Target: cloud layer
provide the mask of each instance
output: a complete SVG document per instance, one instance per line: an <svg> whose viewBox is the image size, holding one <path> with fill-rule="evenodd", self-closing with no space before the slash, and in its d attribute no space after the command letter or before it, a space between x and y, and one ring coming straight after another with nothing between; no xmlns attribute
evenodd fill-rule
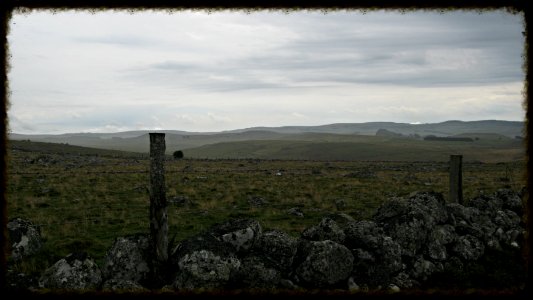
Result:
<svg viewBox="0 0 533 300"><path fill-rule="evenodd" d="M522 106L524 30L522 15L498 11L481 12L463 11L445 12L419 11L402 14L394 11L375 11L364 13L353 11L303 11L288 13L265 11L252 12L228 11L207 13L202 11L160 12L101 12L93 14L77 11L52 14L46 11L13 17L8 38L12 67L8 76L11 92L11 107L8 113L11 131L18 133L57 133L87 131L110 131L160 128L195 131L216 131L256 126L312 125L340 122L391 121L400 122L437 122L451 119L472 120L490 119L523 120L525 113Z"/></svg>

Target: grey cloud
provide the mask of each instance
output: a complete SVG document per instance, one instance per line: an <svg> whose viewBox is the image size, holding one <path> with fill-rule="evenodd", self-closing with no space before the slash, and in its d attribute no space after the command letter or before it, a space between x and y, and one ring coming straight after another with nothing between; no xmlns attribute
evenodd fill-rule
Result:
<svg viewBox="0 0 533 300"><path fill-rule="evenodd" d="M294 14L292 18L284 18L280 16L269 16L265 13L254 16L261 21L267 21L276 26L291 25L298 37L289 40L284 44L260 54L233 59L215 64L168 61L142 67L143 71L138 76L172 84L179 81L189 87L206 91L223 91L264 88L286 88L295 84L331 81L347 83L395 84L408 86L469 85L490 84L496 82L513 82L523 80L521 50L521 33L513 22L502 22L502 15L495 14L447 13L440 15L435 12L418 12L404 15L392 14L371 14L365 15L335 14L334 18L314 13L304 15ZM453 51L458 49L479 50L482 55L480 65L470 71L435 70L425 56L426 51ZM269 82L264 78L271 75L286 76L287 82ZM233 80L215 80L210 75L229 77Z"/></svg>
<svg viewBox="0 0 533 300"><path fill-rule="evenodd" d="M279 84L267 82L259 75L253 74L253 70L249 70L241 66L237 63L228 63L224 65L217 65L207 66L200 64L193 64L171 61L165 61L159 63L136 67L127 71L124 76L130 79L145 82L149 81L153 84L160 84L184 86L192 89L213 92L225 92L239 90L265 89L286 87L286 84ZM217 79L217 77L226 79Z"/></svg>
<svg viewBox="0 0 533 300"><path fill-rule="evenodd" d="M161 70L178 71L188 71L196 69L200 68L199 67L198 65L190 63L179 62L173 61L163 61L165 62L161 62L153 64L147 66L146 69L157 69Z"/></svg>
<svg viewBox="0 0 533 300"><path fill-rule="evenodd" d="M149 47L158 46L165 43L164 41L150 37L145 36L133 35L116 35L88 36L78 36L70 38L75 42L115 45L127 47Z"/></svg>

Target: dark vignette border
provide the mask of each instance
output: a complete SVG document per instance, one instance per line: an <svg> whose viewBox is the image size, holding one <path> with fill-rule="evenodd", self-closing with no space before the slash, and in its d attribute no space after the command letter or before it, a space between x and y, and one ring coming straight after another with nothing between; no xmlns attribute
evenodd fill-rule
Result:
<svg viewBox="0 0 533 300"><path fill-rule="evenodd" d="M530 21L532 13L527 0L395 0L292 0L253 0L249 1L237 0L93 0L2 0L0 4L0 14L1 22L0 26L2 43L1 53L2 57L1 62L3 71L0 75L0 79L3 83L0 87L0 93L2 97L2 109L0 113L3 120L1 124L2 144L0 164L1 168L0 178L2 183L0 209L2 221L2 232L0 238L2 249L0 260L2 271L0 278L1 289L5 289L6 283L7 219L7 203L5 187L7 186L7 138L9 127L7 116L10 92L7 75L10 69L10 56L7 36L9 32L9 22L14 11L32 12L32 10L49 9L56 12L73 9L96 12L104 10L124 10L135 12L150 9L161 9L171 11L189 9L213 11L227 9L248 11L263 10L279 10L289 13L300 10L320 10L325 12L342 9L360 9L366 11L380 9L395 10L403 12L414 10L428 10L445 12L452 10L474 10L480 12L502 8L512 13L523 13L525 24L525 42L523 52L523 68L525 76L522 105L525 111L524 145L526 149L527 189L531 191L531 176L529 172L533 167L530 158L529 133L532 125L530 119L532 113L529 107L530 91L529 86L530 76L529 67L531 50L528 43L531 39ZM523 250L523 254L527 262L527 283L531 282L532 263L531 256L531 238L530 233L532 228L531 215L532 209L528 191L526 206L526 245ZM218 296L259 296L251 293L238 293L219 293ZM335 294L327 293L312 293L304 296L339 296ZM441 291L435 295L459 296L457 294ZM288 293L271 296L303 296L298 294ZM180 294L179 297L188 296L205 296L205 294ZM531 287L528 283L524 295L531 295ZM476 294L480 296L492 294L480 291L474 294L470 291L469 295ZM160 294L150 294L149 296L164 296ZM346 295L352 297L361 297L361 295ZM88 295L75 295L79 297Z"/></svg>

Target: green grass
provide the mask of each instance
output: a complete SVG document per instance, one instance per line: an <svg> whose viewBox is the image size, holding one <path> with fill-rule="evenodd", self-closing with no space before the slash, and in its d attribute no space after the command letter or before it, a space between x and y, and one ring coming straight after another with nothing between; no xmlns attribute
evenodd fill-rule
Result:
<svg viewBox="0 0 533 300"><path fill-rule="evenodd" d="M465 161L471 161L494 162L520 160L524 158L524 149L521 141L510 139L489 139L484 137L473 142L427 141L404 138L350 135L312 134L298 135L299 140L257 140L217 143L184 150L184 156L198 158L222 158L235 159L246 158L296 160L313 160L330 161L334 160L365 161L447 161L451 154L463 153Z"/></svg>
<svg viewBox="0 0 533 300"><path fill-rule="evenodd" d="M340 161L227 160L184 159L165 162L167 194L168 199L178 196L186 196L197 205L184 207L168 204L169 235L180 241L231 217L249 217L258 220L265 230L278 229L297 237L306 228L319 222L324 215L336 210L335 200L343 199L348 206L342 211L357 219L369 219L384 201L393 196L406 196L415 191L436 191L448 196L448 162ZM29 272L42 270L70 252L86 250L100 265L116 237L139 232L149 232L149 159L103 151L81 155L63 151L55 153L48 148L37 147L30 141L15 150L8 148L8 175L6 187L8 218L23 217L40 226L45 243L41 254L18 267ZM489 194L504 186L518 190L525 185L525 163L521 161L500 163L477 163L465 162L463 166L464 196L467 200L482 193ZM248 197L261 197L269 202L261 207L250 206ZM299 206L305 214L304 218L287 215L287 209ZM362 171L372 173L375 177L359 178L356 173Z"/></svg>

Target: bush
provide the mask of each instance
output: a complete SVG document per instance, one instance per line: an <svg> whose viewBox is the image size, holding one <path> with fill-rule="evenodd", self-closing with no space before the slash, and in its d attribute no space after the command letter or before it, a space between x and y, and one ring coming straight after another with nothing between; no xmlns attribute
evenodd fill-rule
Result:
<svg viewBox="0 0 533 300"><path fill-rule="evenodd" d="M176 151L173 154L174 159L182 159L184 155L182 151L180 150Z"/></svg>

